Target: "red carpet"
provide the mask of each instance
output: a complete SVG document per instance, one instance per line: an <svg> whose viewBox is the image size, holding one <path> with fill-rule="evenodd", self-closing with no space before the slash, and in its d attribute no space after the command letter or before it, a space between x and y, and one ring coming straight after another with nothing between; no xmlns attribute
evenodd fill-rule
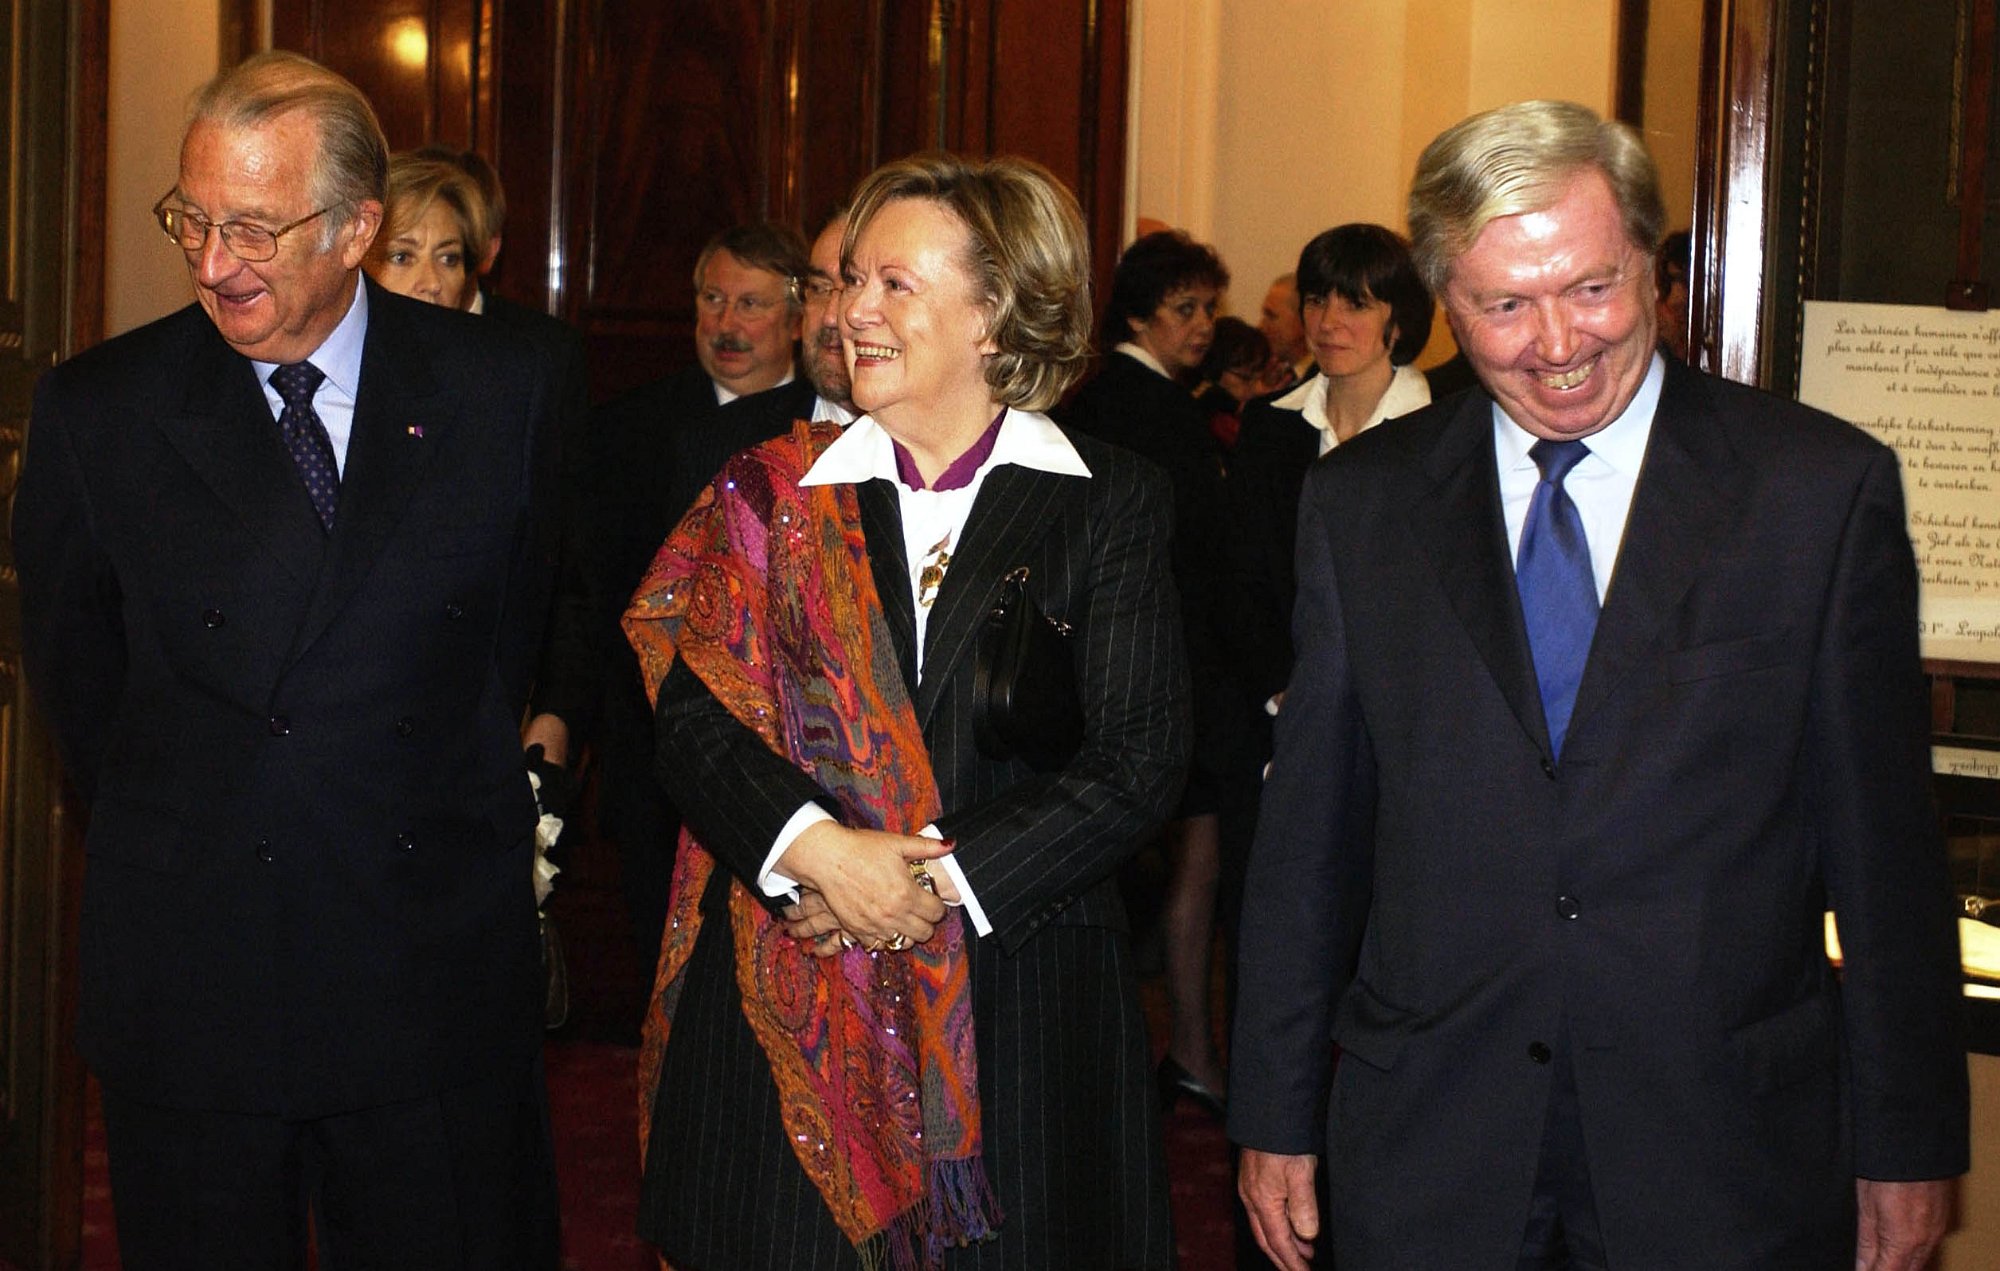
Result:
<svg viewBox="0 0 2000 1271"><path fill-rule="evenodd" d="M656 1265L634 1231L638 1169L635 1131L634 1050L601 1042L550 1042L546 1053L563 1219L563 1266L566 1271L650 1271ZM1166 1127L1177 1246L1183 1271L1230 1271L1233 1267L1231 1152L1219 1126L1185 1102L1168 1117ZM85 1152L86 1169L83 1271L117 1271L118 1266L102 1128L93 1084Z"/></svg>
<svg viewBox="0 0 2000 1271"><path fill-rule="evenodd" d="M651 968L638 965L618 891L617 860L585 830L560 879L551 906L562 933L569 968L572 1007L568 1024L552 1035L545 1051L562 1211L563 1271L650 1271L658 1265L634 1232L638 1174L635 1120L636 1023ZM1234 1271L1233 1168L1230 1149L1220 1127L1184 1100L1166 1119L1166 1138L1180 1271ZM86 1138L83 1271L118 1271L102 1123L92 1082ZM1156 1056L1165 1046L1163 986L1156 979L1143 985Z"/></svg>

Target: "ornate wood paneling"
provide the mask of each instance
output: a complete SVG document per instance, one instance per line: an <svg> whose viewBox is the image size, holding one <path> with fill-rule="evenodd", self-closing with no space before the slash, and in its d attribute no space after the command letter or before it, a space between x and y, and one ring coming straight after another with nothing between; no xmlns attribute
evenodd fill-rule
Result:
<svg viewBox="0 0 2000 1271"><path fill-rule="evenodd" d="M1691 340L1697 366L1745 383L1758 383L1763 349L1768 184L1774 159L1772 135L1776 72L1776 32L1782 0L1708 0L1704 20L1691 279Z"/></svg>
<svg viewBox="0 0 2000 1271"><path fill-rule="evenodd" d="M33 1271L76 1265L80 1247L83 1071L71 1045L75 998L76 922L83 855L60 797L49 742L34 718L21 670L19 596L7 523L26 438L33 383L56 359L99 337L102 319L103 174L105 170L104 79L108 14L103 0L0 0L0 22L9 33L0 114L0 186L12 191L0 229L0 1181L0 1259Z"/></svg>
<svg viewBox="0 0 2000 1271"><path fill-rule="evenodd" d="M732 0L687 0L673 6L605 0L580 8L576 88L566 187L572 202L565 253L571 272L568 312L593 339L597 374L635 382L684 362L692 323L691 265L702 243L721 226L772 215L777 174L772 158L783 95L773 10Z"/></svg>
<svg viewBox="0 0 2000 1271"><path fill-rule="evenodd" d="M403 150L433 140L469 147L480 141L480 79L489 54L482 40L491 31L490 19L496 0L280 0L272 6L272 43L277 47L295 49L341 71L369 95L392 147Z"/></svg>
<svg viewBox="0 0 2000 1271"><path fill-rule="evenodd" d="M394 146L432 139L470 145L494 160L510 195L498 284L503 292L566 316L586 331L598 397L691 361L692 264L703 241L728 224L763 216L811 229L881 160L936 146L977 154L1019 152L1045 163L1076 190L1091 222L1102 282L1120 244L1127 0L676 0L343 0L274 0L274 42L323 59L371 93Z"/></svg>

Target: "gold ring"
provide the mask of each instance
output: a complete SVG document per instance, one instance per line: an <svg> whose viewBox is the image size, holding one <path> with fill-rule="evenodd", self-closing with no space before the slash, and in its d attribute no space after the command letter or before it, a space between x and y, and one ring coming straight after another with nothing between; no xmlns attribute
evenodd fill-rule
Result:
<svg viewBox="0 0 2000 1271"><path fill-rule="evenodd" d="M867 951L873 953L884 951L887 946L884 941L878 940L868 941L863 947Z"/></svg>
<svg viewBox="0 0 2000 1271"><path fill-rule="evenodd" d="M935 882L927 867L927 862L921 861L913 861L908 863L909 872L918 885L927 891L934 893L936 889Z"/></svg>
<svg viewBox="0 0 2000 1271"><path fill-rule="evenodd" d="M843 949L851 949L857 947L859 942L846 932L842 931L838 933L838 937L840 944Z"/></svg>
<svg viewBox="0 0 2000 1271"><path fill-rule="evenodd" d="M910 939L904 934L896 932L884 947L889 951L900 952L910 947L911 943Z"/></svg>

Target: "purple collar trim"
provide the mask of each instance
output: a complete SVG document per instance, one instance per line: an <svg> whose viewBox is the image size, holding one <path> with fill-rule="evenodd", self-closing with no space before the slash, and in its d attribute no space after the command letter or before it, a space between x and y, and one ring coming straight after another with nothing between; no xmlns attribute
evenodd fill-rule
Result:
<svg viewBox="0 0 2000 1271"><path fill-rule="evenodd" d="M955 490L968 486L980 468L990 456L997 442L998 432L1006 412L1004 407L973 445L950 464L933 485L927 487L911 455L899 442L892 441L899 481L911 490L920 491L928 488L939 492Z"/></svg>

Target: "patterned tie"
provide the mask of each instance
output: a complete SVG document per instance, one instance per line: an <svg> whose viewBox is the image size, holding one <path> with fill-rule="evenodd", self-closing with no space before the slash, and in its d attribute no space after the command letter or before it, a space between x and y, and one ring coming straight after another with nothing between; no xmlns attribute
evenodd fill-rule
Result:
<svg viewBox="0 0 2000 1271"><path fill-rule="evenodd" d="M1599 612L1588 544L1579 512L1563 485L1564 478L1589 452L1583 442L1539 440L1529 451L1541 474L1526 517L1517 560L1517 584L1553 753L1560 756Z"/></svg>
<svg viewBox="0 0 2000 1271"><path fill-rule="evenodd" d="M280 365L268 379L285 404L277 422L284 440L289 449L324 528L330 530L334 518L339 482L338 468L327 431L312 406L314 394L326 376L309 362Z"/></svg>

